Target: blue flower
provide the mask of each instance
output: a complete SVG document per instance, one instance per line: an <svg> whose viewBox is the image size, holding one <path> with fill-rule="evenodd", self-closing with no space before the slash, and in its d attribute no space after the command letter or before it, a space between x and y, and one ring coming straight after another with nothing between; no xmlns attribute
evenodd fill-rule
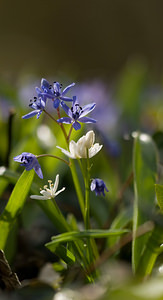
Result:
<svg viewBox="0 0 163 300"><path fill-rule="evenodd" d="M73 127L75 130L79 130L81 127L80 123L78 122L87 123L96 123L96 120L84 116L86 115L94 109L96 105L97 104L93 103L83 106L83 108L81 107L77 101L75 95L73 98L73 105L70 109L62 100L61 102L61 106L69 117L63 117L57 120L58 123L62 123L69 124L73 123Z"/></svg>
<svg viewBox="0 0 163 300"><path fill-rule="evenodd" d="M24 166L27 171L31 171L29 170L34 169L37 175L42 179L43 179L43 176L40 164L39 164L37 159L35 155L31 153L25 152L23 152L23 153L13 158L14 160L15 161L21 163L21 166Z"/></svg>
<svg viewBox="0 0 163 300"><path fill-rule="evenodd" d="M62 86L63 85L58 82L55 82L54 81L53 86L49 84L47 80L43 78L41 81L41 89L37 87L36 86L36 91L38 95L38 97L45 97L42 99L46 99L48 98L53 100L53 105L56 110L59 106L61 100L66 101L73 101L73 99L65 96L68 91L76 84L74 83L73 83L68 86L62 91L61 92Z"/></svg>
<svg viewBox="0 0 163 300"><path fill-rule="evenodd" d="M34 100L30 100L31 103L29 105L34 111L31 112L21 117L24 119L27 119L33 117L33 116L37 115L37 119L39 118L45 107L46 103L46 99L41 98L43 97L36 98L38 97L34 97Z"/></svg>
<svg viewBox="0 0 163 300"><path fill-rule="evenodd" d="M103 194L103 196L105 196L104 189L107 193L108 191L108 190L103 180L98 178L94 179L93 180L91 183L91 186L90 187L91 191L95 191L97 197L98 194L99 195Z"/></svg>

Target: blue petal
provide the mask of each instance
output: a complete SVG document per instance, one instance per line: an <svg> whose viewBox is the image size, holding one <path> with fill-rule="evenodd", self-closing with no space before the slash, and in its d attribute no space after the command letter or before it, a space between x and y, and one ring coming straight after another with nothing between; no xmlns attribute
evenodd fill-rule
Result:
<svg viewBox="0 0 163 300"><path fill-rule="evenodd" d="M41 87L44 91L44 89L49 89L50 84L49 83L46 79L42 78L41 83Z"/></svg>
<svg viewBox="0 0 163 300"><path fill-rule="evenodd" d="M59 123L71 124L72 122L71 118L67 117L63 117L59 119L56 121Z"/></svg>
<svg viewBox="0 0 163 300"><path fill-rule="evenodd" d="M82 112L83 111L80 115L82 117L89 113L90 112L95 108L96 104L97 103L93 103L86 105L82 108Z"/></svg>
<svg viewBox="0 0 163 300"><path fill-rule="evenodd" d="M39 164L39 163L35 165L34 168L35 171L38 176L42 179L43 179L43 174L41 168L41 166Z"/></svg>
<svg viewBox="0 0 163 300"><path fill-rule="evenodd" d="M61 102L61 106L66 113L71 119L72 117L72 113L70 108L62 101Z"/></svg>
<svg viewBox="0 0 163 300"><path fill-rule="evenodd" d="M35 89L39 97L41 96L42 92L40 88L36 87Z"/></svg>
<svg viewBox="0 0 163 300"><path fill-rule="evenodd" d="M55 82L53 85L53 87L55 92L59 92L60 94L60 83L59 82Z"/></svg>
<svg viewBox="0 0 163 300"><path fill-rule="evenodd" d="M69 85L63 90L62 95L65 95L71 88L72 87L76 84L74 83L73 83Z"/></svg>
<svg viewBox="0 0 163 300"><path fill-rule="evenodd" d="M53 103L53 107L56 109L59 107L60 101L58 98L56 99L55 99Z"/></svg>
<svg viewBox="0 0 163 300"><path fill-rule="evenodd" d="M53 93L49 91L47 92L42 92L40 96L43 98L41 99L45 99L43 97L51 99L54 99L55 97L54 93Z"/></svg>
<svg viewBox="0 0 163 300"><path fill-rule="evenodd" d="M40 115L42 114L42 110L40 110L37 115L37 119L39 119Z"/></svg>
<svg viewBox="0 0 163 300"><path fill-rule="evenodd" d="M73 128L76 130L78 130L82 127L81 126L79 122L75 122L73 124Z"/></svg>
<svg viewBox="0 0 163 300"><path fill-rule="evenodd" d="M27 152L23 152L23 153L13 158L14 161L19 162L23 162L21 161L22 157L22 156L27 155L25 153Z"/></svg>
<svg viewBox="0 0 163 300"><path fill-rule="evenodd" d="M79 118L79 122L86 123L96 123L96 120L88 117L81 117L83 118Z"/></svg>
<svg viewBox="0 0 163 300"><path fill-rule="evenodd" d="M73 101L73 99L69 97L61 96L60 95L60 99L64 101Z"/></svg>
<svg viewBox="0 0 163 300"><path fill-rule="evenodd" d="M21 166L24 166L27 171L29 171L33 169L33 164L29 163L31 164L21 164Z"/></svg>
<svg viewBox="0 0 163 300"><path fill-rule="evenodd" d="M39 110L35 110L21 117L24 119L27 119L32 117L36 115L41 111Z"/></svg>

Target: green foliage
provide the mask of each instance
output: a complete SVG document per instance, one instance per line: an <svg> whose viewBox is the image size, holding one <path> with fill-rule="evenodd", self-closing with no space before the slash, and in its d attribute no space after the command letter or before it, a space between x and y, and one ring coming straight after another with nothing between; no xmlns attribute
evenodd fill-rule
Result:
<svg viewBox="0 0 163 300"><path fill-rule="evenodd" d="M151 137L146 134L136 133L135 136L133 156L134 185L135 195L134 206L133 227L133 231L134 235L132 249L132 259L133 269L136 273L138 268L139 263L144 251L145 246L149 237L149 233L146 234L137 238L136 234L138 227L150 219L150 213L154 210L155 206L155 192L154 185L156 181L157 163L157 153L155 145Z"/></svg>
<svg viewBox="0 0 163 300"><path fill-rule="evenodd" d="M163 185L157 184L155 184L155 188L157 200L157 202L159 206L162 213L163 213Z"/></svg>
<svg viewBox="0 0 163 300"><path fill-rule="evenodd" d="M128 232L128 230L101 230L91 229L93 230L77 231L73 231L52 237L52 241L46 244L46 247L50 249L53 252L55 252L55 250L58 244L67 242L71 241L75 241L79 239L89 238L102 238L110 236L117 236L122 235Z"/></svg>
<svg viewBox="0 0 163 300"><path fill-rule="evenodd" d="M0 249L5 249L6 242L8 237L8 235L13 225L13 224L18 216L20 214L25 202L27 196L34 177L34 170L32 170L28 172L25 170L22 175L21 175L14 188L6 206L5 209L0 217Z"/></svg>

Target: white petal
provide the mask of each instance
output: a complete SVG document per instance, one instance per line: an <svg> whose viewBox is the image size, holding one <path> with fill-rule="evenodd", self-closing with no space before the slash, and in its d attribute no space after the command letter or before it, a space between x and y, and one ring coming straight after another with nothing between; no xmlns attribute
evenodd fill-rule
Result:
<svg viewBox="0 0 163 300"><path fill-rule="evenodd" d="M56 177L55 181L54 186L52 189L52 192L54 195L57 190L59 182L59 174L57 174Z"/></svg>
<svg viewBox="0 0 163 300"><path fill-rule="evenodd" d="M73 141L70 141L69 145L69 149L72 156L76 158L78 158L77 144L72 140Z"/></svg>
<svg viewBox="0 0 163 300"><path fill-rule="evenodd" d="M87 132L85 140L85 145L87 149L91 147L92 147L93 143L94 145L95 138L95 134L92 130L88 132Z"/></svg>
<svg viewBox="0 0 163 300"><path fill-rule="evenodd" d="M78 156L84 158L86 158L87 154L86 148L85 145L85 138L82 137L82 138L78 140L77 144L77 148Z"/></svg>
<svg viewBox="0 0 163 300"><path fill-rule="evenodd" d="M67 156L73 159L77 158L75 157L68 151L58 146L55 147L59 148L62 152L63 153Z"/></svg>
<svg viewBox="0 0 163 300"><path fill-rule="evenodd" d="M40 193L45 197L47 198L45 199L50 199L51 197L51 193L49 191L41 190Z"/></svg>
<svg viewBox="0 0 163 300"><path fill-rule="evenodd" d="M99 145L99 143L97 143L93 145L89 150L89 158L90 158L94 156L100 151L103 146L104 145Z"/></svg>
<svg viewBox="0 0 163 300"><path fill-rule="evenodd" d="M35 195L31 195L30 197L31 199L42 200L46 200L48 199L44 196Z"/></svg>
<svg viewBox="0 0 163 300"><path fill-rule="evenodd" d="M55 197L56 196L60 193L65 190L65 187L63 187L63 188L55 193Z"/></svg>

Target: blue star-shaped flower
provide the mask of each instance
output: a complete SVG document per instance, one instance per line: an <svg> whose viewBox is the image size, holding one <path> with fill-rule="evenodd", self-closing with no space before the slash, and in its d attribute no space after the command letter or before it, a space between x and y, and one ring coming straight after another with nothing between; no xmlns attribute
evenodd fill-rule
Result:
<svg viewBox="0 0 163 300"><path fill-rule="evenodd" d="M53 100L53 105L56 110L59 106L61 100L66 101L73 101L73 99L65 96L70 89L76 84L74 83L73 83L69 85L62 91L61 92L62 86L63 85L58 82L54 82L52 87L46 79L43 78L41 81L41 89L37 87L36 86L36 91L38 95L38 97L44 97L46 99L48 98Z"/></svg>
<svg viewBox="0 0 163 300"><path fill-rule="evenodd" d="M62 100L61 102L61 106L69 117L63 117L57 120L58 123L72 124L74 125L72 125L75 130L79 130L81 128L81 124L78 122L85 123L96 123L96 120L85 116L86 115L94 109L96 105L97 104L93 103L83 106L83 108L81 107L77 101L75 95L73 98L73 105L70 109Z"/></svg>
<svg viewBox="0 0 163 300"><path fill-rule="evenodd" d="M46 103L46 98L45 100L41 97L38 98L36 97L35 96L33 102L31 99L30 101L32 102L28 105L35 111L33 111L21 117L24 119L27 119L32 117L36 115L37 115L37 119L39 118L45 107Z"/></svg>
<svg viewBox="0 0 163 300"><path fill-rule="evenodd" d="M95 191L97 197L98 194L99 195L103 194L103 196L105 196L104 189L107 193L108 191L108 190L103 180L98 178L94 179L93 180L91 183L91 186L90 187L91 191Z"/></svg>
<svg viewBox="0 0 163 300"><path fill-rule="evenodd" d="M43 176L40 164L39 164L37 159L35 155L31 153L25 152L23 152L23 153L13 158L14 160L15 161L21 163L21 166L24 166L27 171L30 171L28 170L34 169L37 175L42 179L43 179Z"/></svg>

